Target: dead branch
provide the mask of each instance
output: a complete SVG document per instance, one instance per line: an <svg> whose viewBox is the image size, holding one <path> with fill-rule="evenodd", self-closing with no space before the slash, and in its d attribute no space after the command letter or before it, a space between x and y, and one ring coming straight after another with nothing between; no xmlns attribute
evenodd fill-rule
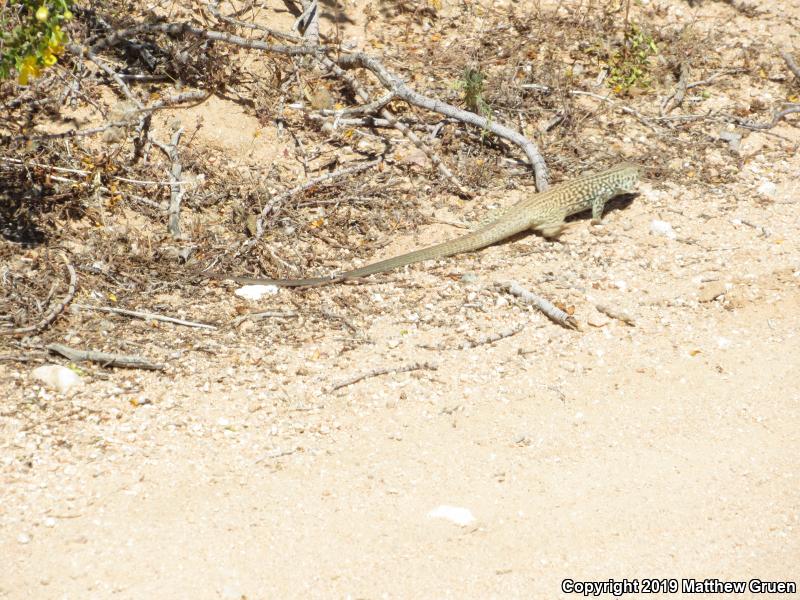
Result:
<svg viewBox="0 0 800 600"><path fill-rule="evenodd" d="M118 308L94 306L81 304L75 304L74 307L84 310L89 310L123 315L146 320L152 320L171 323L183 326L215 330L218 328L212 325L165 316L153 313L141 312Z"/></svg>
<svg viewBox="0 0 800 600"><path fill-rule="evenodd" d="M39 353L37 354L30 354L8 355L0 355L0 362L45 362L45 353Z"/></svg>
<svg viewBox="0 0 800 600"><path fill-rule="evenodd" d="M635 319L625 310L614 306L599 303L594 305L598 311L612 318L623 322L635 328L636 324Z"/></svg>
<svg viewBox="0 0 800 600"><path fill-rule="evenodd" d="M590 92L579 90L570 90L568 94L576 96L581 95L591 97L614 106L624 113L629 114L638 120L652 130L657 132L657 129L651 118L648 117L628 106L611 98L610 94L605 96Z"/></svg>
<svg viewBox="0 0 800 600"><path fill-rule="evenodd" d="M151 370L163 370L167 367L163 364L151 362L137 355L127 355L94 351L78 350L62 344L50 344L46 346L49 351L61 355L74 362L81 362L85 361L99 363L105 367L137 368Z"/></svg>
<svg viewBox="0 0 800 600"><path fill-rule="evenodd" d="M293 29L303 32L303 36L310 45L315 46L319 46L319 10L317 0L300 0L303 7L303 12L297 19L294 24Z"/></svg>
<svg viewBox="0 0 800 600"><path fill-rule="evenodd" d="M661 115L664 116L681 105L685 97L688 87L689 68L687 62L681 62L679 79L675 91L663 101L661 108Z"/></svg>
<svg viewBox="0 0 800 600"><path fill-rule="evenodd" d="M800 67L796 62L791 54L787 51L781 49L779 52L781 56L785 62L790 71L800 80Z"/></svg>
<svg viewBox="0 0 800 600"><path fill-rule="evenodd" d="M142 23L129 28L121 29L110 33L97 40L90 48L94 52L117 45L125 41L127 37L135 34L147 32L159 32L176 36L186 33L210 40L222 42L246 48L271 52L288 56L302 56L319 54L324 51L324 47L294 46L267 43L261 40L249 39L228 33L196 27L187 22L180 23Z"/></svg>
<svg viewBox="0 0 800 600"><path fill-rule="evenodd" d="M130 121L113 121L98 127L87 129L74 129L59 133L41 134L30 135L26 134L14 136L10 135L4 135L0 136L0 144L8 144L16 142L26 142L73 138L78 137L95 135L117 127L126 127L130 125Z"/></svg>
<svg viewBox="0 0 800 600"><path fill-rule="evenodd" d="M724 69L714 73L705 79L690 83L686 85L687 90L706 85L711 83L720 77L725 75L736 74L747 72L747 69L741 68L733 68L731 69Z"/></svg>
<svg viewBox="0 0 800 600"><path fill-rule="evenodd" d="M243 322L249 320L253 321L271 318L275 318L286 319L299 317L299 314L295 311L287 311L283 312L277 311L262 311L264 312L249 313L236 318L232 322L232 327L237 327Z"/></svg>
<svg viewBox="0 0 800 600"><path fill-rule="evenodd" d="M74 129L58 133L43 134L5 135L0 136L0 144L10 144L16 142L25 142L75 138L100 134L114 128L123 128L131 126L131 120L120 120L106 123L98 127L86 129ZM132 112L148 114L160 110L192 107L203 102L209 98L211 93L203 91L192 91L159 100L151 105L142 107ZM183 102L194 102L184 106Z"/></svg>
<svg viewBox="0 0 800 600"><path fill-rule="evenodd" d="M61 253L62 260L64 261L69 277L68 289L64 298L54 306L52 310L48 313L37 323L31 326L11 329L6 331L0 330L0 335L10 335L17 336L40 332L52 324L65 308L73 299L76 292L77 276L74 268L70 263L65 254Z"/></svg>
<svg viewBox="0 0 800 600"><path fill-rule="evenodd" d="M768 130L773 128L784 118L789 114L800 113L800 104L789 104L788 107L775 113L771 121L767 123L759 123L751 120L730 116L728 118L740 126L752 130Z"/></svg>
<svg viewBox="0 0 800 600"><path fill-rule="evenodd" d="M328 389L328 393L335 391L363 380L369 378L375 377L387 374L393 374L425 369L434 371L438 369L438 365L427 362L416 362L411 364L402 366L377 369L361 374L335 384Z"/></svg>
<svg viewBox="0 0 800 600"><path fill-rule="evenodd" d="M170 174L171 184L171 197L168 214L168 228L174 239L181 239L180 218L180 208L184 192L184 189L181 183L182 166L177 148L184 130L180 127L173 134L170 144L167 145L151 137L151 141L165 153L170 159L172 163Z"/></svg>
<svg viewBox="0 0 800 600"><path fill-rule="evenodd" d="M371 71L385 88L410 104L447 116L488 131L519 146L529 159L535 175L536 186L539 191L548 190L547 167L536 145L521 134L494 121L435 99L427 97L409 88L402 79L388 71L379 60L364 53L339 54L336 63L346 68L361 67Z"/></svg>
<svg viewBox="0 0 800 600"><path fill-rule="evenodd" d="M532 305L543 313L554 322L564 327L571 329L577 329L577 321L570 315L559 309L547 300L538 296L523 288L516 281L508 281L510 282L498 283L495 285L506 292L518 297L525 302Z"/></svg>
<svg viewBox="0 0 800 600"><path fill-rule="evenodd" d="M207 4L210 12L219 20L236 26L246 28L263 32L271 36L297 42L301 42L302 38L296 35L276 30L254 23L239 20L228 15L222 14L218 7L220 0L210 0Z"/></svg>
<svg viewBox="0 0 800 600"><path fill-rule="evenodd" d="M396 129L422 151L446 179L450 181L462 197L471 197L470 192L464 188L458 180L437 154L426 144L408 127L396 118L392 112L383 106L379 113L390 126ZM318 59L322 65L347 83L357 96L365 102L370 103L370 95L355 77L352 77L326 55L320 55ZM396 95L391 91L392 98Z"/></svg>
<svg viewBox="0 0 800 600"><path fill-rule="evenodd" d="M511 328L504 331L484 336L476 340L470 341L462 346L463 349L471 349L479 346L493 343L506 338L511 337L519 333L525 328L525 324L519 324Z"/></svg>
<svg viewBox="0 0 800 600"><path fill-rule="evenodd" d="M142 109L143 106L139 99L135 96L126 83L117 72L108 66L90 49L74 44L67 44L66 49L80 59L82 59L84 55L98 67L116 82L122 92L137 108Z"/></svg>
<svg viewBox="0 0 800 600"><path fill-rule="evenodd" d="M159 100L150 105L141 108L138 112L153 112L159 110L167 109L190 108L198 105L206 101L213 93L202 90L196 90L182 93ZM183 104L188 102L190 104Z"/></svg>

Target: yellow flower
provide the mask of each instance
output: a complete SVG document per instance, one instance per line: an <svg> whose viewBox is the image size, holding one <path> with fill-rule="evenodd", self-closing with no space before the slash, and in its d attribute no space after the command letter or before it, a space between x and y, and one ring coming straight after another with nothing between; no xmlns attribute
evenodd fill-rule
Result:
<svg viewBox="0 0 800 600"><path fill-rule="evenodd" d="M28 85L29 79L38 77L42 71L37 63L36 57L30 55L25 57L18 69L19 71L18 81L20 85Z"/></svg>
<svg viewBox="0 0 800 600"><path fill-rule="evenodd" d="M46 22L49 16L49 10L47 6L43 4L36 10L35 17L38 21L43 23Z"/></svg>
<svg viewBox="0 0 800 600"><path fill-rule="evenodd" d="M57 62L57 58L54 54L49 45L42 53L42 60L45 66L48 67L53 65Z"/></svg>
<svg viewBox="0 0 800 600"><path fill-rule="evenodd" d="M52 46L62 46L66 40L66 34L61 30L60 26L57 25L52 28L51 36L50 34L49 44Z"/></svg>

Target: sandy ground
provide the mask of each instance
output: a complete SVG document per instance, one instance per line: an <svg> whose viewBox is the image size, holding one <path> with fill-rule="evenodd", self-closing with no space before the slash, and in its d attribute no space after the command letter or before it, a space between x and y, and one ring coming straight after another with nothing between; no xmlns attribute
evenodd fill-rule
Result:
<svg viewBox="0 0 800 600"><path fill-rule="evenodd" d="M155 297L163 312L204 320L228 320L243 310L296 309L297 316L205 332L76 311L63 341L80 346L82 330L130 340L134 348L158 338L168 372L87 370L84 389L66 397L33 382L29 365L0 363L0 382L8 399L0 406L0 598L535 598L580 597L562 593L562 581L671 579L800 581L800 237L798 129L783 123L774 134L746 133L735 182L709 187L687 179L656 184L645 180L632 204L612 208L598 227L579 219L555 243L533 235L474 254L353 284L298 292L285 290L251 304L235 298L232 285L212 282ZM762 37L771 27L797 46L798 3L785 3L793 21L777 11L747 19L725 3L674 3L685 17ZM574 308L581 330L565 330L492 286L507 279ZM460 233L441 222L397 239L377 253L382 258ZM247 140L211 126L232 114L229 107L205 108L213 141L250 152ZM462 525L434 515L441 506L466 509L472 518ZM651 233L657 218L673 225L675 239ZM596 305L627 311L634 325L607 316ZM371 373L418 363L429 367L401 373ZM488 201L512 203L514 195L499 194ZM365 378L332 390L359 374Z"/></svg>

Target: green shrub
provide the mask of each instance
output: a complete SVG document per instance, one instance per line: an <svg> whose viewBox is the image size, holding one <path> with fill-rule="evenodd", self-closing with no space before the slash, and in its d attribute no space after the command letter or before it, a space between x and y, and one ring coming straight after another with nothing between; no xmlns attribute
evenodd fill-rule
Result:
<svg viewBox="0 0 800 600"><path fill-rule="evenodd" d="M636 87L644 89L649 88L652 82L652 69L651 58L658 54L658 48L652 36L635 24L631 24L625 33L624 48L613 53L608 62L609 73L608 82L616 94L628 92L631 88Z"/></svg>
<svg viewBox="0 0 800 600"><path fill-rule="evenodd" d="M464 70L460 79L456 82L454 87L462 92L464 101L468 109L473 112L488 119L492 118L492 110L485 100L483 95L485 90L484 86L485 76L482 72L476 69L468 67Z"/></svg>
<svg viewBox="0 0 800 600"><path fill-rule="evenodd" d="M9 0L3 8L0 16L0 78L4 79L9 77L13 71L17 71L19 84L27 85L31 79L36 77L45 69L56 63L57 59L63 52L67 37L61 28L61 24L70 20L73 16L70 10L74 0Z"/></svg>

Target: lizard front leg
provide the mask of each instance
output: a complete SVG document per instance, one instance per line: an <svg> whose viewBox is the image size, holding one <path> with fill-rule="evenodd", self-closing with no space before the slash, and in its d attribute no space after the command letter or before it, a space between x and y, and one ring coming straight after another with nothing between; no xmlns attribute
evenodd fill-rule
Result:
<svg viewBox="0 0 800 600"><path fill-rule="evenodd" d="M592 217L591 224L597 224L601 222L605 205L613 196L612 194L597 195L599 196L592 200L591 206L592 210Z"/></svg>

